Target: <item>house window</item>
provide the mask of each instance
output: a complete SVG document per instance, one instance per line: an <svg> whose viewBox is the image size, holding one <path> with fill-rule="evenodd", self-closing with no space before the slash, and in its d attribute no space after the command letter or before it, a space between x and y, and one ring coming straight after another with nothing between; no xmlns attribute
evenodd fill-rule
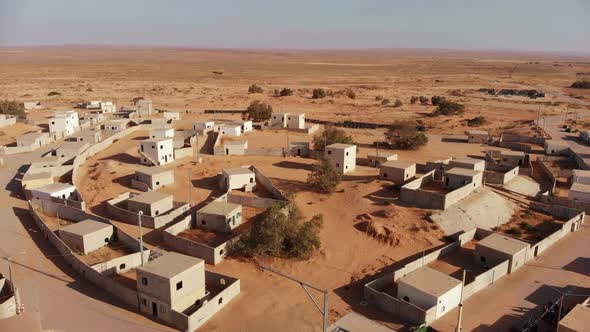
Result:
<svg viewBox="0 0 590 332"><path fill-rule="evenodd" d="M386 178L387 178L387 173L383 173L383 177Z"/></svg>
<svg viewBox="0 0 590 332"><path fill-rule="evenodd" d="M163 145L160 145L160 149L163 149Z"/></svg>
<svg viewBox="0 0 590 332"><path fill-rule="evenodd" d="M332 151L330 150L328 150L328 154L331 155L332 153Z"/></svg>
<svg viewBox="0 0 590 332"><path fill-rule="evenodd" d="M486 258L482 256L481 255L480 260L481 262L486 263Z"/></svg>
<svg viewBox="0 0 590 332"><path fill-rule="evenodd" d="M142 303L143 305L147 305L147 300L144 298L142 298Z"/></svg>
<svg viewBox="0 0 590 332"><path fill-rule="evenodd" d="M404 296L403 299L405 301L409 303L410 301L409 297L408 296Z"/></svg>
<svg viewBox="0 0 590 332"><path fill-rule="evenodd" d="M119 269L121 270L126 268L126 264L120 264Z"/></svg>
<svg viewBox="0 0 590 332"><path fill-rule="evenodd" d="M349 152L346 152L346 156L349 156Z"/></svg>
<svg viewBox="0 0 590 332"><path fill-rule="evenodd" d="M159 215L159 211L157 209L155 212L155 215Z"/></svg>
<svg viewBox="0 0 590 332"><path fill-rule="evenodd" d="M176 284L176 290L178 290L182 289L183 285L183 283L184 282L180 281Z"/></svg>
<svg viewBox="0 0 590 332"><path fill-rule="evenodd" d="M206 220L202 219L204 220L201 221L202 225L206 225Z"/></svg>
<svg viewBox="0 0 590 332"><path fill-rule="evenodd" d="M254 182L254 178L251 177L250 179L250 183L253 183Z"/></svg>
<svg viewBox="0 0 590 332"><path fill-rule="evenodd" d="M142 277L141 281L142 283L142 285L146 286L148 285L148 281L146 277Z"/></svg>

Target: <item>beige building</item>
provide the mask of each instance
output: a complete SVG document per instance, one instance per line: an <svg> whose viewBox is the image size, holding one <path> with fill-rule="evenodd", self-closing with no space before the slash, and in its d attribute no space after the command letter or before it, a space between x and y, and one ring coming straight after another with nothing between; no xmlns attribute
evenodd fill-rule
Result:
<svg viewBox="0 0 590 332"><path fill-rule="evenodd" d="M30 170L44 169L44 171L51 171L50 168L57 167L61 165L61 158L57 156L48 156L40 158L34 162L31 163L27 172L32 171Z"/></svg>
<svg viewBox="0 0 590 332"><path fill-rule="evenodd" d="M475 262L487 268L491 268L507 260L509 261L508 273L511 273L525 264L527 251L530 245L527 243L507 236L496 233L492 233L492 234L477 242L474 253L475 257Z"/></svg>
<svg viewBox="0 0 590 332"><path fill-rule="evenodd" d="M310 143L308 142L289 142L289 146L288 147L290 156L309 157L310 153Z"/></svg>
<svg viewBox="0 0 590 332"><path fill-rule="evenodd" d="M586 332L590 331L590 298L587 298L584 302L578 304L566 315L560 320L559 325L559 332Z"/></svg>
<svg viewBox="0 0 590 332"><path fill-rule="evenodd" d="M181 313L188 308L196 304L200 304L206 300L205 277L205 265L202 259L192 257L172 252L168 252L162 256L150 261L136 269L140 312L157 318L170 323L174 322L175 316L172 311Z"/></svg>
<svg viewBox="0 0 590 332"><path fill-rule="evenodd" d="M113 239L114 229L112 225L94 220L87 219L64 227L59 230L59 237L72 249L84 255L86 255L107 245Z"/></svg>
<svg viewBox="0 0 590 332"><path fill-rule="evenodd" d="M143 117L148 117L152 115L153 113L152 105L152 101L148 99L141 99L136 102L137 112L137 113L140 118Z"/></svg>
<svg viewBox="0 0 590 332"><path fill-rule="evenodd" d="M383 150L379 150L377 151L372 151L367 154L367 156L368 164L374 167L378 167L383 163L390 161L394 161L398 160L398 155L395 153L389 151Z"/></svg>
<svg viewBox="0 0 590 332"><path fill-rule="evenodd" d="M160 167L143 167L140 169L135 171L134 179L132 180L146 184L151 190L157 190L165 186L174 184L174 173L173 169L167 169Z"/></svg>
<svg viewBox="0 0 590 332"><path fill-rule="evenodd" d="M165 213L173 209L173 195L155 191L148 191L132 197L127 200L127 210L137 213L141 210L145 216L146 215L154 217Z"/></svg>
<svg viewBox="0 0 590 332"><path fill-rule="evenodd" d="M111 120L104 124L103 127L105 134L109 135L113 135L122 131L130 127L131 121L127 119L114 119L116 120Z"/></svg>
<svg viewBox="0 0 590 332"><path fill-rule="evenodd" d="M73 159L88 148L91 143L85 142L65 141L61 146L56 149L56 155L61 158L64 163L69 161Z"/></svg>
<svg viewBox="0 0 590 332"><path fill-rule="evenodd" d="M214 129L215 124L214 121L199 121L193 123L193 130L202 131L206 133L206 132L213 131Z"/></svg>
<svg viewBox="0 0 590 332"><path fill-rule="evenodd" d="M402 184L406 182L414 177L416 173L416 164L412 162L406 161L400 161L395 160L382 163L379 167L379 177L382 179L392 181L398 184Z"/></svg>
<svg viewBox="0 0 590 332"><path fill-rule="evenodd" d="M180 120L180 112L170 111L166 111L162 113L163 117L170 120Z"/></svg>
<svg viewBox="0 0 590 332"><path fill-rule="evenodd" d="M478 170L474 170L463 168L455 167L445 172L443 176L445 188L448 188L452 190L460 188L468 185L472 185L474 189L481 186L483 181L483 172Z"/></svg>
<svg viewBox="0 0 590 332"><path fill-rule="evenodd" d="M225 143L224 144L223 149L224 147L224 154L227 155L245 155L248 148L248 141L244 140L245 141L229 141Z"/></svg>
<svg viewBox="0 0 590 332"><path fill-rule="evenodd" d="M39 148L50 143L51 139L48 133L42 132L32 132L24 134L17 138L17 146L22 147L30 147L34 149Z"/></svg>
<svg viewBox="0 0 590 332"><path fill-rule="evenodd" d="M36 200L51 201L52 197L56 198L65 199L72 199L77 197L76 187L70 184L62 183L51 183L31 190L32 200Z"/></svg>
<svg viewBox="0 0 590 332"><path fill-rule="evenodd" d="M583 202L590 203L590 185L581 183L573 183L569 190L568 194L568 198L572 200L575 200Z"/></svg>
<svg viewBox="0 0 590 332"><path fill-rule="evenodd" d="M27 189L32 189L42 187L49 184L53 184L53 176L50 170L46 172L32 173L26 173L21 180L21 184L22 188Z"/></svg>
<svg viewBox="0 0 590 332"><path fill-rule="evenodd" d="M436 320L450 311L459 304L461 292L461 281L447 275L431 268L425 266L418 269L397 280L398 290L397 298L405 301L426 310L436 307Z"/></svg>
<svg viewBox="0 0 590 332"><path fill-rule="evenodd" d="M102 139L102 132L99 130L84 130L77 134L76 134L68 139L68 141L83 143L95 144L100 142Z"/></svg>
<svg viewBox="0 0 590 332"><path fill-rule="evenodd" d="M251 120L242 120L231 124L235 125L239 125L242 133L244 133L249 132L253 130L253 124Z"/></svg>
<svg viewBox="0 0 590 332"><path fill-rule="evenodd" d="M286 127L288 128L301 129L305 129L305 114L303 113L288 113L286 116Z"/></svg>
<svg viewBox="0 0 590 332"><path fill-rule="evenodd" d="M501 151L500 156L500 164L516 166L522 167L524 166L526 154L524 152L520 151Z"/></svg>
<svg viewBox="0 0 590 332"><path fill-rule="evenodd" d="M216 201L210 203L196 212L196 224L198 228L210 229L217 232L230 233L235 228L241 224L242 220L242 205L224 202L214 202Z"/></svg>
<svg viewBox="0 0 590 332"><path fill-rule="evenodd" d="M272 116L270 124L273 126L287 127L288 120L287 119L289 113L273 113Z"/></svg>
<svg viewBox="0 0 590 332"><path fill-rule="evenodd" d="M572 172L572 183L578 183L583 184L590 185L590 171L586 170L574 169Z"/></svg>
<svg viewBox="0 0 590 332"><path fill-rule="evenodd" d="M462 158L454 158L450 160L448 164L448 168L454 168L456 167L468 169L481 171L485 171L485 160L481 159L477 159L465 157L460 157Z"/></svg>
<svg viewBox="0 0 590 332"><path fill-rule="evenodd" d="M170 138L174 138L174 129L172 128L156 128L158 129L151 130L149 136L151 140L156 140Z"/></svg>
<svg viewBox="0 0 590 332"><path fill-rule="evenodd" d="M241 125L237 124L221 124L219 128L219 132L224 135L231 136L240 136L242 132L241 127Z"/></svg>
<svg viewBox="0 0 590 332"><path fill-rule="evenodd" d="M224 190L243 189L247 192L251 191L256 187L255 173L246 167L237 167L233 168L223 169L220 175L220 187Z"/></svg>
<svg viewBox="0 0 590 332"><path fill-rule="evenodd" d="M556 140L545 140L544 145L544 150L545 154L550 155L567 155L569 152L569 145L560 141Z"/></svg>
<svg viewBox="0 0 590 332"><path fill-rule="evenodd" d="M328 161L342 174L344 174L355 171L356 166L356 153L357 147L356 145L348 144L336 143L326 147L325 156Z"/></svg>
<svg viewBox="0 0 590 332"><path fill-rule="evenodd" d="M468 143L476 143L480 144L483 143L487 143L490 139L489 133L487 131L475 130L471 130L466 132L468 137Z"/></svg>

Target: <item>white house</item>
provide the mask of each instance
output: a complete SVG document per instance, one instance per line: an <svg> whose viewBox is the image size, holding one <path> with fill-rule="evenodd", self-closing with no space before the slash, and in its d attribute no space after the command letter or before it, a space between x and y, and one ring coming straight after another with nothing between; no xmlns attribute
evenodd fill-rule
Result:
<svg viewBox="0 0 590 332"><path fill-rule="evenodd" d="M199 121L193 123L193 130L208 132L214 130L214 121Z"/></svg>
<svg viewBox="0 0 590 332"><path fill-rule="evenodd" d="M55 111L54 116L49 119L49 133L63 133L64 136L69 136L78 131L80 127L78 113L72 110L67 110L63 111Z"/></svg>
<svg viewBox="0 0 590 332"><path fill-rule="evenodd" d="M253 130L253 126L252 121L248 120L243 120L245 121L239 121L231 124L234 125L239 125L241 130L241 132L246 133L244 132L249 132Z"/></svg>
<svg viewBox="0 0 590 332"><path fill-rule="evenodd" d="M305 129L305 114L303 113L288 113L287 116L287 127L290 128L301 129Z"/></svg>
<svg viewBox="0 0 590 332"><path fill-rule="evenodd" d="M174 129L172 128L160 128L152 130L151 129L149 136L151 140L157 139L174 138Z"/></svg>
<svg viewBox="0 0 590 332"><path fill-rule="evenodd" d="M255 187L256 183L255 178L255 173L246 167L239 167L233 168L223 169L220 175L220 187L225 190L242 189L243 187L245 191L252 191Z"/></svg>
<svg viewBox="0 0 590 332"><path fill-rule="evenodd" d="M71 197L76 191L76 187L70 184L60 183L54 183L39 187L31 190L32 200L38 200L51 201L51 197L63 199L67 199Z"/></svg>
<svg viewBox="0 0 590 332"><path fill-rule="evenodd" d="M240 136L241 134L241 125L237 124L224 124L220 126L219 132L224 135L231 136Z"/></svg>
<svg viewBox="0 0 590 332"><path fill-rule="evenodd" d="M112 101L101 101L100 104L100 110L106 113L113 113L117 111L116 106Z"/></svg>
<svg viewBox="0 0 590 332"><path fill-rule="evenodd" d="M152 108L152 101L148 99L141 99L136 102L137 112L140 118L141 117L147 117L151 116L153 111Z"/></svg>
<svg viewBox="0 0 590 332"><path fill-rule="evenodd" d="M180 120L180 113L178 112L168 111L166 111L162 113L163 117L170 120Z"/></svg>
<svg viewBox="0 0 590 332"><path fill-rule="evenodd" d="M164 165L170 163L174 161L173 140L169 138L164 139L157 139L145 140L140 142L140 163L144 165L150 165L159 166Z"/></svg>
<svg viewBox="0 0 590 332"><path fill-rule="evenodd" d="M342 174L354 171L356 167L356 153L357 147L356 145L348 144L336 143L326 147L325 156L328 161Z"/></svg>

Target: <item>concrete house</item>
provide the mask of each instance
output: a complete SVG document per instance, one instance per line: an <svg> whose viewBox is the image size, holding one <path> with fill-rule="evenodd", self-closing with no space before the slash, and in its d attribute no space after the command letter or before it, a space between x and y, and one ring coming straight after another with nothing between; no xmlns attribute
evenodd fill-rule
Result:
<svg viewBox="0 0 590 332"><path fill-rule="evenodd" d="M150 139L155 140L159 139L174 138L174 129L172 128L159 128L157 129L151 130L149 134Z"/></svg>
<svg viewBox="0 0 590 332"><path fill-rule="evenodd" d="M251 120L245 120L241 121L238 121L234 123L231 124L234 125L239 125L242 133L244 133L249 132L253 130L253 124Z"/></svg>
<svg viewBox="0 0 590 332"><path fill-rule="evenodd" d="M248 168L244 167L233 168L223 169L220 175L220 187L224 190L243 189L247 192L251 191L255 188L256 184L255 177L255 173Z"/></svg>
<svg viewBox="0 0 590 332"><path fill-rule="evenodd" d="M116 104L115 104L111 101L101 101L100 104L99 108L100 108L102 112L109 113L113 113L117 111Z"/></svg>
<svg viewBox="0 0 590 332"><path fill-rule="evenodd" d="M84 130L68 139L68 141L79 142L86 143L95 144L101 141L102 139L102 132L99 130Z"/></svg>
<svg viewBox="0 0 590 332"><path fill-rule="evenodd" d="M214 121L199 121L193 123L193 130L202 131L206 133L207 132L214 130L214 125L215 125Z"/></svg>
<svg viewBox="0 0 590 332"><path fill-rule="evenodd" d="M325 156L328 161L342 174L354 171L356 167L356 153L357 147L356 145L348 144L336 143L326 147Z"/></svg>
<svg viewBox="0 0 590 332"><path fill-rule="evenodd" d="M76 187L70 184L60 183L54 183L32 189L31 188L32 200L36 200L51 201L52 197L64 199L70 199L76 192Z"/></svg>
<svg viewBox="0 0 590 332"><path fill-rule="evenodd" d="M395 153L389 151L379 150L377 151L372 151L367 154L367 156L368 164L374 167L378 167L383 163L390 161L394 161L398 159L398 155Z"/></svg>
<svg viewBox="0 0 590 332"><path fill-rule="evenodd" d="M475 130L471 130L466 132L466 133L468 137L468 143L479 143L477 144L487 143L490 139L489 133L487 131Z"/></svg>
<svg viewBox="0 0 590 332"><path fill-rule="evenodd" d="M46 172L33 173L29 172L25 173L21 181L21 185L23 189L30 189L42 187L53 183L53 175L50 170Z"/></svg>
<svg viewBox="0 0 590 332"><path fill-rule="evenodd" d="M48 125L49 123L49 133L59 133L68 136L73 134L80 129L78 113L72 110L66 110L62 111L56 111L53 117L49 118Z"/></svg>
<svg viewBox="0 0 590 332"><path fill-rule="evenodd" d="M35 109L39 109L43 107L42 106L41 102L37 101L26 101L22 103L23 106L26 111Z"/></svg>
<svg viewBox="0 0 590 332"><path fill-rule="evenodd" d="M206 296L205 283L205 265L204 260L172 252L170 252L141 266L136 269L137 289L139 297L140 312L160 319L171 324L175 318L173 311L181 313L197 302L201 303Z"/></svg>
<svg viewBox="0 0 590 332"><path fill-rule="evenodd" d="M141 99L141 100L136 101L137 113L140 118L143 117L147 117L151 116L153 112L152 105L152 101L148 99Z"/></svg>
<svg viewBox="0 0 590 332"><path fill-rule="evenodd" d="M590 298L588 298L581 303L576 304L576 306L559 321L558 331L563 332L587 332L590 325Z"/></svg>
<svg viewBox="0 0 590 332"><path fill-rule="evenodd" d="M139 170L136 170L132 183L135 181L140 182L146 185L151 190L157 190L164 186L168 185L172 185L174 182L174 171L171 169L167 169L160 167L144 167Z"/></svg>
<svg viewBox="0 0 590 332"><path fill-rule="evenodd" d="M225 143L223 147L225 155L245 155L246 151L248 148L248 141L244 140L245 141L229 141Z"/></svg>
<svg viewBox="0 0 590 332"><path fill-rule="evenodd" d="M180 112L166 111L162 113L163 117L169 120L180 120Z"/></svg>
<svg viewBox="0 0 590 332"><path fill-rule="evenodd" d="M573 183L569 190L568 194L568 198L572 200L576 200L578 201L590 203L590 185L581 183Z"/></svg>
<svg viewBox="0 0 590 332"><path fill-rule="evenodd" d="M545 140L544 145L544 150L545 154L550 155L567 155L569 152L569 145L566 144L560 141L554 140Z"/></svg>
<svg viewBox="0 0 590 332"><path fill-rule="evenodd" d="M590 185L590 170L585 170L576 169L572 170L572 183L578 183L583 184Z"/></svg>
<svg viewBox="0 0 590 332"><path fill-rule="evenodd" d="M148 165L159 166L165 165L174 161L173 139L168 138L166 139L159 139L145 140L140 142L140 163L144 165Z"/></svg>
<svg viewBox="0 0 590 332"><path fill-rule="evenodd" d="M448 188L454 190L463 187L467 185L471 185L475 188L481 187L483 180L483 172L478 170L474 170L456 167L449 170L445 172L443 176L445 188Z"/></svg>
<svg viewBox="0 0 590 332"><path fill-rule="evenodd" d="M127 204L127 210L137 213L141 210L145 216L146 215L154 217L165 213L173 209L173 195L160 192L156 191L148 191L132 197L128 199Z"/></svg>
<svg viewBox="0 0 590 332"><path fill-rule="evenodd" d="M286 122L286 127L288 128L301 129L305 129L305 114L303 113L289 113L285 116L287 117Z"/></svg>
<svg viewBox="0 0 590 332"><path fill-rule="evenodd" d="M431 268L424 266L397 280L398 288L398 298L426 310L436 307L436 319L450 311L459 304L461 292L461 281L447 275Z"/></svg>
<svg viewBox="0 0 590 332"><path fill-rule="evenodd" d="M67 162L73 159L81 153L90 147L90 142L65 141L61 146L56 149L56 155L61 158L63 162Z"/></svg>
<svg viewBox="0 0 590 332"><path fill-rule="evenodd" d="M120 132L130 127L130 125L131 121L127 119L117 119L109 121L103 125L103 129L107 135L112 135Z"/></svg>
<svg viewBox="0 0 590 332"><path fill-rule="evenodd" d="M477 159L465 157L460 157L462 158L453 158L453 159L449 161L448 166L450 168L455 168L455 167L468 169L481 171L485 171L485 160L481 159Z"/></svg>
<svg viewBox="0 0 590 332"><path fill-rule="evenodd" d="M287 120L289 113L274 113L272 114L271 123L270 121L271 126L287 127L288 120Z"/></svg>
<svg viewBox="0 0 590 332"><path fill-rule="evenodd" d="M59 236L69 247L84 255L86 255L101 248L111 242L114 233L114 229L112 225L94 220L87 219L82 221L69 225L60 229Z"/></svg>
<svg viewBox="0 0 590 332"><path fill-rule="evenodd" d="M310 143L308 142L289 142L288 151L289 149L289 155L294 156L305 157L309 157L310 153Z"/></svg>
<svg viewBox="0 0 590 332"><path fill-rule="evenodd" d="M228 233L242 223L242 205L223 202L214 202L216 201L210 203L196 212L196 226L200 228L209 229L217 232Z"/></svg>
<svg viewBox="0 0 590 332"><path fill-rule="evenodd" d="M171 120L164 118L152 118L150 121L154 128L170 128L170 122Z"/></svg>
<svg viewBox="0 0 590 332"><path fill-rule="evenodd" d="M16 118L17 117L4 114L0 114L0 128L10 126L16 124Z"/></svg>
<svg viewBox="0 0 590 332"><path fill-rule="evenodd" d="M34 162L31 163L27 172L33 171L39 169L43 169L46 171L50 171L52 170L47 170L47 168L57 167L61 165L61 158L57 156L45 156L47 157L40 158Z"/></svg>
<svg viewBox="0 0 590 332"><path fill-rule="evenodd" d="M491 268L507 260L509 261L508 274L525 265L526 259L526 255L529 244L525 242L506 236L496 233L492 233L492 234L477 242L476 245L474 255L475 262L487 268Z"/></svg>
<svg viewBox="0 0 590 332"><path fill-rule="evenodd" d="M240 136L242 131L241 130L241 125L237 124L224 124L219 127L219 132L224 135L231 136Z"/></svg>
<svg viewBox="0 0 590 332"><path fill-rule="evenodd" d="M398 184L402 184L411 179L416 175L416 164L412 162L406 161L400 161L394 160L382 163L379 167L379 177L382 179L392 181Z"/></svg>
<svg viewBox="0 0 590 332"><path fill-rule="evenodd" d="M39 148L50 143L51 139L48 133L40 132L32 132L24 134L17 138L17 146L22 147L31 147L34 149Z"/></svg>
<svg viewBox="0 0 590 332"><path fill-rule="evenodd" d="M523 165L524 167L526 154L524 152L520 151L501 151L500 156L500 164L517 166L522 167Z"/></svg>

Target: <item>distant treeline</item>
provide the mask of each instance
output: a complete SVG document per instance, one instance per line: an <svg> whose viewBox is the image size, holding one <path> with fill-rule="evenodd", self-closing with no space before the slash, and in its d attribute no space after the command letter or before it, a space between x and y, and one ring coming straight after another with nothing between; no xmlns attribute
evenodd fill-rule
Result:
<svg viewBox="0 0 590 332"><path fill-rule="evenodd" d="M482 93L485 93L489 95L504 96L521 96L528 97L532 99L541 98L545 98L545 93L538 91L534 89L505 89L497 90L493 88L480 88L478 91Z"/></svg>

